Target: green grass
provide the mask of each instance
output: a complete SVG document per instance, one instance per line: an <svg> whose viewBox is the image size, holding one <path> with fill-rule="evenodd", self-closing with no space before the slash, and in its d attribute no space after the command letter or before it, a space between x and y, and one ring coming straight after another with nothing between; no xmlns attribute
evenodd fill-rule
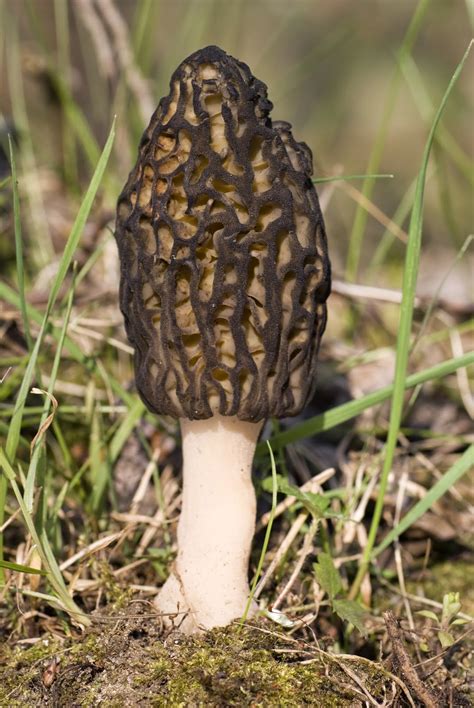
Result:
<svg viewBox="0 0 474 708"><path fill-rule="evenodd" d="M414 505L394 528L386 535L381 543L371 550L370 557L375 558L386 548L403 533L408 529L424 514L432 508L434 504L462 478L466 473L471 472L474 466L474 445L470 445L463 454L449 469L442 477L426 494L418 503Z"/></svg>
<svg viewBox="0 0 474 708"><path fill-rule="evenodd" d="M398 56L398 62L389 85L379 129L375 137L367 165L367 173L370 174L378 171L386 144L389 126L396 104L396 100L400 90L402 81L401 65L405 58L410 55L418 35L422 28L424 19L429 7L431 0L419 0L412 18L400 48ZM362 251L362 243L367 222L367 212L360 204L356 210L349 242L345 274L348 281L354 281L358 275L360 255ZM371 199L375 185L373 178L369 176L365 179L362 190L363 196L367 199Z"/></svg>
<svg viewBox="0 0 474 708"><path fill-rule="evenodd" d="M389 474L392 468L403 413L405 386L411 342L413 315L422 239L424 195L428 162L437 127L444 109L454 86L467 60L472 44L471 42L453 75L434 118L424 150L421 167L418 176L408 235L409 237L406 252L402 290L402 299L396 349L396 365L389 427L376 504L371 523L367 542L364 549L358 572L351 589L351 597L356 595L367 572L382 515Z"/></svg>
<svg viewBox="0 0 474 708"><path fill-rule="evenodd" d="M341 405L292 427L288 430L272 436L270 442L275 447L282 447L318 433L327 431L359 415L369 408L377 405L391 398L395 390L395 385L390 385L360 398ZM428 369L407 376L403 382L403 388L408 389L416 387L426 382L447 376L457 370L474 364L474 353L470 352L460 357L444 361ZM257 451L263 450L263 444L259 444Z"/></svg>
<svg viewBox="0 0 474 708"><path fill-rule="evenodd" d="M69 613L73 620L84 625L88 625L90 621L72 600L66 586L55 556L52 550L44 528L38 519L34 520L30 509L25 502L24 497L17 483L15 473L2 448L0 448L0 462L4 475L11 485L17 502L22 514L24 522L44 565L47 570L47 577L53 591L54 596L46 596L49 602L58 603L63 610ZM4 567L2 563L2 571Z"/></svg>
<svg viewBox="0 0 474 708"><path fill-rule="evenodd" d="M5 453L2 449L2 464L5 474L0 479L0 527L3 523L7 489L6 470L3 464L10 463L9 472L13 472L11 465L15 459L20 437L24 409L31 384L41 346L48 327L49 318L57 298L59 291L68 271L95 197L103 176L112 147L114 136L113 126L75 221L63 253L58 270L52 285L40 330L30 356L15 403L5 445ZM25 488L22 508L31 513L32 509L35 484L37 457L33 455ZM18 281L23 284L23 266L22 249L17 254ZM22 288L20 294L21 307L26 317L26 307ZM0 560L3 560L3 534L0 534ZM66 328L62 329L59 341L64 343ZM15 486L15 493L18 499L19 488ZM59 364L59 357L55 363L56 372ZM31 522L27 526L31 533ZM18 223L15 219L16 228L17 233ZM11 474L7 476L12 483ZM42 415L47 415L47 408ZM69 311L72 304L71 296ZM50 553L47 560L51 561ZM57 576L55 580L59 582Z"/></svg>
<svg viewBox="0 0 474 708"><path fill-rule="evenodd" d="M11 137L8 135L9 150L13 191L13 202L14 224L16 267L17 283L21 316L29 351L32 352L32 344L30 327L25 296L25 278L23 252L23 244L20 215L20 209L17 178L16 162Z"/></svg>

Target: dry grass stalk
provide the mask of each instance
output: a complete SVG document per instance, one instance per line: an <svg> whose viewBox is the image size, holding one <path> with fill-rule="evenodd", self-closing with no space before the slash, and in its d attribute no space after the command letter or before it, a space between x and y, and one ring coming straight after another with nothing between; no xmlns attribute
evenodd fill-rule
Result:
<svg viewBox="0 0 474 708"><path fill-rule="evenodd" d="M407 487L408 477L408 473L406 469L402 473L400 480L396 503L394 519L394 525L396 526L400 521L402 511ZM402 560L401 547L399 540L395 541L395 562L399 583L402 593L406 593L406 586ZM411 609L408 599L405 596L403 600L407 616L410 629L414 632L415 626Z"/></svg>
<svg viewBox="0 0 474 708"><path fill-rule="evenodd" d="M358 204L359 204L386 229L402 242L407 243L409 235L394 222L386 216L386 214L362 193L351 184L347 182L341 181L342 182L335 183L342 189Z"/></svg>
<svg viewBox="0 0 474 708"><path fill-rule="evenodd" d="M152 96L147 82L144 78L135 61L133 52L131 46L128 28L124 19L112 0L100 0L97 4L97 8L101 13L110 30L117 59L124 74L129 88L134 95L143 120L146 123L154 111L155 107L155 103Z"/></svg>
<svg viewBox="0 0 474 708"><path fill-rule="evenodd" d="M284 587L279 594L271 606L272 610L277 609L281 604L292 588L299 576L306 559L313 549L313 540L318 528L319 519L313 518L310 527L304 537L302 546L298 553L298 559L290 576Z"/></svg>
<svg viewBox="0 0 474 708"><path fill-rule="evenodd" d="M76 563L88 556L96 553L108 547L112 543L122 537L123 531L120 531L101 538L95 541L71 556L61 563L60 570L63 571L69 568Z"/></svg>
<svg viewBox="0 0 474 708"><path fill-rule="evenodd" d="M94 0L78 0L72 5L90 35L97 58L97 66L100 73L109 81L116 76L116 67L113 55L113 51L101 19L94 4Z"/></svg>
<svg viewBox="0 0 474 708"><path fill-rule="evenodd" d="M285 537L277 549L274 556L267 569L258 583L253 597L258 600L258 598L277 567L289 549L305 523L309 517L309 513L305 512L301 512L293 523Z"/></svg>

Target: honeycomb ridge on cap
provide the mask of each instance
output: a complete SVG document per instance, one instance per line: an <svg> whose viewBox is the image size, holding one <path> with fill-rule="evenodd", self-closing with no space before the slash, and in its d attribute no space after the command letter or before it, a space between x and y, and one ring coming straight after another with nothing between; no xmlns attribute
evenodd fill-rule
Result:
<svg viewBox="0 0 474 708"><path fill-rule="evenodd" d="M218 413L250 421L294 415L302 409L313 390L318 347L326 324L326 302L330 289L330 269L324 225L316 192L312 183L312 153L306 145L293 140L290 123L270 120L271 105L265 85L253 76L248 66L215 47L207 47L184 59L171 78L169 95L161 100L140 143L137 161L118 200L116 234L121 263L120 303L128 336L135 349L135 370L138 392L154 413L200 420Z"/></svg>

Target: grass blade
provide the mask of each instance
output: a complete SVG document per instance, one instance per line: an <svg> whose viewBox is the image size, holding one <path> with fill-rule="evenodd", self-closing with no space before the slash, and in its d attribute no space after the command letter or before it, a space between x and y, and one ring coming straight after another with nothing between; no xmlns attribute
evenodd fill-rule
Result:
<svg viewBox="0 0 474 708"><path fill-rule="evenodd" d="M109 135L79 211L74 223L63 253L58 271L53 284L48 302L49 309L51 309L56 299L57 295L71 263L73 256L78 244L97 192L103 177L112 148L115 135L115 118L114 118Z"/></svg>
<svg viewBox="0 0 474 708"><path fill-rule="evenodd" d="M104 439L102 423L100 412L95 407L92 414L90 441L89 446L90 468L90 473L92 485L92 492L90 502L90 507L94 518L98 519L101 515L104 496L111 479L111 467L107 448L104 443Z"/></svg>
<svg viewBox="0 0 474 708"><path fill-rule="evenodd" d="M416 40L429 4L430 0L420 0L417 6L400 48L399 55L399 60L390 83L382 117L379 129L374 142L367 166L367 173L371 174L377 171L381 161L387 135L389 122L394 111L396 99L402 80L402 73L400 64L404 57L410 54ZM362 205L358 205L356 212L350 237L345 276L347 281L354 281L357 275L364 231L367 223L367 213ZM375 184L373 179L369 177L365 181L362 188L362 194L366 199L371 200Z"/></svg>
<svg viewBox="0 0 474 708"><path fill-rule="evenodd" d="M405 531L411 526L427 511L452 487L460 480L462 476L474 468L474 443L465 452L437 482L426 494L420 501L418 501L393 529L387 534L383 540L373 551L371 555L372 559L376 558L381 552L401 535Z"/></svg>
<svg viewBox="0 0 474 708"><path fill-rule="evenodd" d="M286 431L274 435L270 440L273 448L282 447L302 439L330 429L355 417L365 410L387 400L393 395L395 385L390 385L373 392L361 398L348 402L316 416ZM405 389L413 388L431 380L444 377L453 373L458 369L474 364L474 351L458 357L453 358L417 373L408 376L403 383ZM259 455L265 451L264 443L260 443L257 448Z"/></svg>
<svg viewBox="0 0 474 708"><path fill-rule="evenodd" d="M366 574L383 510L385 494L394 457L402 417L408 360L410 349L411 331L422 235L424 192L428 162L437 126L450 95L471 50L471 42L453 74L436 114L424 149L421 167L418 175L413 208L410 223L403 280L399 328L397 342L394 388L386 447L378 494L366 545L363 552L358 572L351 590L350 599L354 599Z"/></svg>
<svg viewBox="0 0 474 708"><path fill-rule="evenodd" d="M63 321L61 335L56 350L45 400L39 426L39 432L32 446L32 453L27 475L24 497L27 508L31 510L33 505L36 477L36 472L40 458L43 451L42 441L44 437L43 427L50 413L52 398L55 385L58 373L68 325L70 317L75 289L75 280L73 280L69 293L67 306Z"/></svg>
<svg viewBox="0 0 474 708"><path fill-rule="evenodd" d="M419 110L421 117L429 124L434 111L434 107L422 79L420 71L417 66L412 57L406 56L401 63L401 68L406 79L407 85ZM470 159L443 125L441 125L436 136L436 141L449 156L459 171L472 187L474 187L474 174L472 170L472 164Z"/></svg>
<svg viewBox="0 0 474 708"><path fill-rule="evenodd" d="M342 181L350 181L364 179L393 179L395 175L391 174L356 174L352 175L343 175L328 177L316 178L312 180L313 185L314 184Z"/></svg>
<svg viewBox="0 0 474 708"><path fill-rule="evenodd" d="M366 279L369 283L374 282L378 279L382 264L385 262L388 253L396 239L395 234L390 229L386 228L379 241L373 253L367 271ZM395 212L391 218L391 222L401 227L410 213L412 209L416 185L416 177L409 186L402 198Z"/></svg>
<svg viewBox="0 0 474 708"><path fill-rule="evenodd" d="M48 579L51 585L66 611L70 613L73 618L85 625L91 624L87 617L77 606L69 594L55 557L50 548L49 543L43 532L41 540L36 530L33 518L26 506L15 478L15 473L5 454L4 450L0 446L0 465L3 469L4 475L9 480L22 513L24 521L40 556L44 567L48 569Z"/></svg>
<svg viewBox="0 0 474 708"><path fill-rule="evenodd" d="M109 450L110 462L113 464L117 459L123 446L128 439L130 435L145 412L146 408L143 402L137 398L131 406L127 414L124 418L110 443Z"/></svg>
<svg viewBox="0 0 474 708"><path fill-rule="evenodd" d="M47 575L46 571L28 566L21 564L16 563L2 560L0 563L0 567L6 569L16 572L29 574L40 575Z"/></svg>
<svg viewBox="0 0 474 708"><path fill-rule="evenodd" d="M23 410L31 383L34 369L47 326L49 317L77 246L105 170L112 147L115 133L115 121L114 121L107 141L73 226L61 259L60 265L51 289L41 327L26 370L17 398L6 445L6 454L9 460L13 460L16 452L21 426Z"/></svg>
<svg viewBox="0 0 474 708"><path fill-rule="evenodd" d="M32 343L29 320L27 311L25 293L25 283L22 234L20 215L20 205L18 187L16 163L12 140L9 134L8 139L12 178L13 200L14 225L16 266L19 300L20 298L20 310L26 339L30 353L32 349Z"/></svg>
<svg viewBox="0 0 474 708"><path fill-rule="evenodd" d="M241 626L246 621L256 589L257 584L262 570L263 564L269 543L277 502L277 495L278 487L275 460L270 443L267 441L267 448L269 452L271 461L272 483L272 503L269 520L267 526L258 564L252 583L246 606L240 622Z"/></svg>

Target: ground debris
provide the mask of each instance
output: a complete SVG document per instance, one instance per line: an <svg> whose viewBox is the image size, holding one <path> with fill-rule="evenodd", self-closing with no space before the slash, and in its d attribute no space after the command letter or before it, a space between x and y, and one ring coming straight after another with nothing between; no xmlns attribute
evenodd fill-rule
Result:
<svg viewBox="0 0 474 708"><path fill-rule="evenodd" d="M201 705L212 706L294 706L321 703L325 706L349 706L376 705L403 692L392 676L381 664L357 657L347 660L318 649L317 645L274 631L269 621L261 620L241 628L237 625L212 631L202 636L186 637L177 633L163 634L158 618L148 603L136 601L121 609L107 608L96 614L92 628L81 638L58 641L43 641L26 650L3 649L0 673L0 706L51 705L96 706L100 705L127 706Z"/></svg>
<svg viewBox="0 0 474 708"><path fill-rule="evenodd" d="M392 646L393 655L392 662L395 673L404 681L408 684L415 694L426 708L440 708L440 704L437 698L426 684L421 679L414 668L403 642L401 633L398 622L392 612L389 611L384 614L385 623Z"/></svg>

